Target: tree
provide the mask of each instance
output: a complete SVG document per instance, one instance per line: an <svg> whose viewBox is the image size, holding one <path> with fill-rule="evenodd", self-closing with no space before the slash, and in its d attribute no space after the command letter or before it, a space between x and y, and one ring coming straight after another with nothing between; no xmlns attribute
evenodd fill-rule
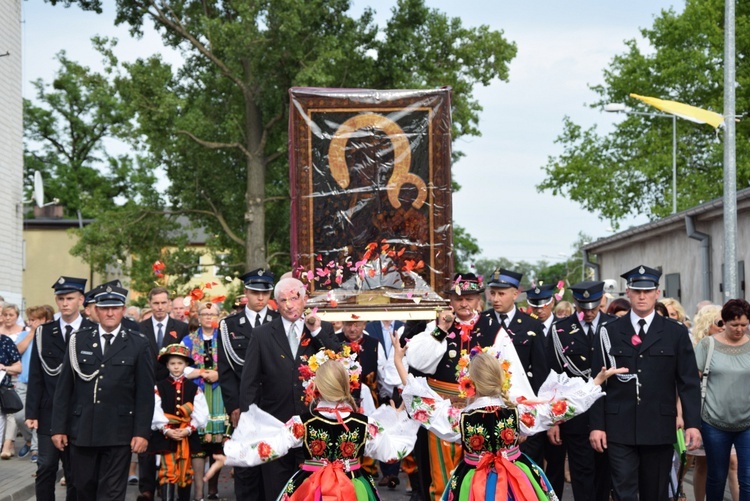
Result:
<svg viewBox="0 0 750 501"><path fill-rule="evenodd" d="M595 126L585 130L566 117L563 124L563 132L555 141L563 146L563 154L550 158L545 168L546 178L537 188L567 197L616 226L621 219L629 215L646 214L653 220L671 213L672 187L672 120L630 115L609 134L601 136ZM626 41L626 52L615 57L604 73L604 84L590 87L598 97L589 107L598 108L610 102L626 103L637 111L652 112L656 110L628 97L632 93L683 102L719 112L723 111L723 0L687 0L684 12L663 11L650 29L642 29L641 33L653 50L642 50L635 39ZM722 192L722 144L710 127L677 119L678 150L677 165L678 211L721 196ZM739 186L745 186L750 178L749 124L741 122L737 124L737 180ZM736 41L737 55L737 82L746 82L750 76L750 67L744 62L750 51L750 33L738 28ZM750 87L740 84L736 89L737 109L746 109L750 101ZM750 5L740 2L737 6L737 27L746 26L750 20Z"/></svg>
<svg viewBox="0 0 750 501"><path fill-rule="evenodd" d="M25 133L24 150L27 184L32 186L33 171L38 170L44 176L46 193L52 198L57 198L69 217L79 213L87 219L111 207L116 197L134 198L154 181L149 168L125 156L111 157L103 150L102 140L129 126L128 116L111 83L103 76L67 58L62 50L56 57L60 67L51 85L39 80L32 83L36 91L36 104L24 99L24 127Z"/></svg>
<svg viewBox="0 0 750 501"><path fill-rule="evenodd" d="M209 245L232 251L238 267L250 268L271 263L288 270L289 258L287 131L288 107L287 88L296 85L337 87L422 88L450 85L454 88L454 140L465 134L477 135L480 106L471 94L475 85L486 85L495 78L507 80L509 62L517 50L498 33L485 27L465 28L460 22L424 5L424 0L400 0L380 39L369 8L358 18L348 16L349 0L269 0L250 2L179 0L117 0L117 23L129 25L134 36L141 33L144 23L151 22L161 34L165 44L183 51L185 64L175 71L157 56L120 66L114 52L101 45L112 67L125 69L118 81L118 90L137 118L137 135L145 141L156 162L165 167L170 183L171 211L185 214L216 236ZM62 0L65 5L76 3L83 9L100 11L99 0Z"/></svg>

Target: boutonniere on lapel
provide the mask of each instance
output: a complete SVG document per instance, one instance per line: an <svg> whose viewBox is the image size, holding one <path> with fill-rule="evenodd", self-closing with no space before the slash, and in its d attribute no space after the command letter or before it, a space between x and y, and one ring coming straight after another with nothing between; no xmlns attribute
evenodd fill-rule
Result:
<svg viewBox="0 0 750 501"><path fill-rule="evenodd" d="M302 336L300 340L300 346L305 347L309 345L311 338L310 334L308 332L304 331L303 330Z"/></svg>
<svg viewBox="0 0 750 501"><path fill-rule="evenodd" d="M361 349L361 346L357 341L350 343L350 347L351 351L355 353L359 353Z"/></svg>
<svg viewBox="0 0 750 501"><path fill-rule="evenodd" d="M176 339L177 337L177 332L174 330L173 330L169 332L169 334L171 337Z"/></svg>

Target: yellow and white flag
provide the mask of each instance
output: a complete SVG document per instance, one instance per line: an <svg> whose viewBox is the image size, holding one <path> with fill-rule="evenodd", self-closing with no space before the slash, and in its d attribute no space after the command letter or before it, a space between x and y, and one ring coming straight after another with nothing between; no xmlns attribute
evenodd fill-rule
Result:
<svg viewBox="0 0 750 501"><path fill-rule="evenodd" d="M724 122L724 118L722 114L674 101L658 99L653 97L643 96L631 93L630 97L640 100L669 114L697 123L704 124L708 124L716 128L720 127Z"/></svg>

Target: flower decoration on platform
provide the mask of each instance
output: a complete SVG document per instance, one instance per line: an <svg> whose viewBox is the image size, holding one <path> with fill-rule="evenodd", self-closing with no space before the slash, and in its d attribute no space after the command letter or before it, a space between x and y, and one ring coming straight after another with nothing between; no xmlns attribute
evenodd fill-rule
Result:
<svg viewBox="0 0 750 501"><path fill-rule="evenodd" d="M507 393L511 386L511 381L510 362L506 359L501 359L501 353L493 347L479 348L474 347L470 351L464 350L461 351L461 357L458 361L457 366L457 380L459 387L459 398L466 398L476 395L476 389L474 384L469 375L469 368L471 360L475 355L482 352L491 354L500 361L503 374L503 380L502 389L503 393Z"/></svg>
<svg viewBox="0 0 750 501"><path fill-rule="evenodd" d="M330 360L335 360L341 362L346 369L349 376L350 390L354 390L360 388L360 383L359 379L361 372L361 366L358 360L359 345L352 343L352 346L344 345L340 353L329 349L321 350L306 359L304 363L300 365L298 369L299 375L305 394L305 403L308 404L313 400L319 396L314 384L316 372L321 365Z"/></svg>
<svg viewBox="0 0 750 501"><path fill-rule="evenodd" d="M156 276L160 278L163 277L166 266L162 261L158 260L153 263L152 268L153 271Z"/></svg>

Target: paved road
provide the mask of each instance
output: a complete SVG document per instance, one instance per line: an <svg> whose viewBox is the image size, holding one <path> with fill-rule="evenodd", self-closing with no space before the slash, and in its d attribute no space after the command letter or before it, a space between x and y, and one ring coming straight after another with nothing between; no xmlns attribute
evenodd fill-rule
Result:
<svg viewBox="0 0 750 501"><path fill-rule="evenodd" d="M37 467L26 458L13 457L9 460L0 462L0 501L34 501L34 480L33 475ZM401 483L394 491L386 488L381 488L381 497L383 501L408 501L409 495L405 489L405 474L400 475ZM219 493L223 500L236 500L233 491L232 480L226 467L220 476ZM687 495L687 501L694 501L692 486L692 473L688 472L685 479L685 486L684 490ZM138 494L137 487L131 485L128 489L128 501L135 501ZM563 496L566 501L573 500L569 484L566 484ZM62 500L65 496L64 487L58 486L56 494L57 499ZM727 489L724 501L732 501ZM17 442L17 448L20 448L20 438Z"/></svg>

